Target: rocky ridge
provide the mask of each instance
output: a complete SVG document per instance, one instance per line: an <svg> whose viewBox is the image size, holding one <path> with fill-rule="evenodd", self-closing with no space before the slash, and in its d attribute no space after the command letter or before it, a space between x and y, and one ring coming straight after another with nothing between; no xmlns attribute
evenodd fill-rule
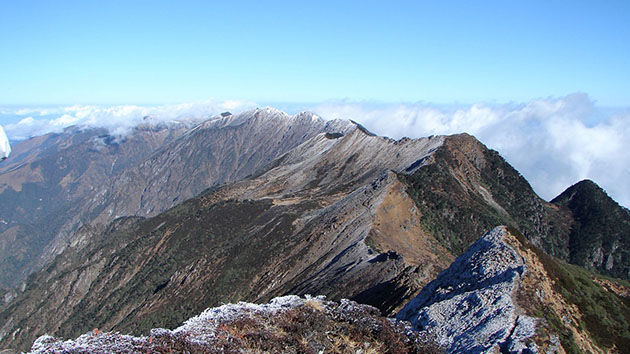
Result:
<svg viewBox="0 0 630 354"><path fill-rule="evenodd" d="M131 330L138 333L158 325L173 326L207 307L234 301L263 301L286 294L325 294L335 301L345 297L356 298L379 307L385 313L390 313L399 307L450 262L451 256L433 239L421 231L417 211L394 171L403 171L413 164L417 169L442 142L441 138L396 141L369 135L357 129L346 135L331 136L323 133L304 143L279 159L280 163L250 178L215 189L152 218L122 220L106 229L86 228L69 242L70 246L43 272L37 273L27 285L23 294L5 306L0 314L2 345L28 345L37 335L48 332L70 337L92 328ZM404 212L394 219L386 217L395 204ZM102 308L103 297L122 306ZM401 230L397 237L389 238L397 230ZM53 297L48 289L56 289Z"/></svg>
<svg viewBox="0 0 630 354"><path fill-rule="evenodd" d="M90 224L106 224L120 216L153 216L213 186L241 179L255 172L282 154L319 133L326 132L346 132L356 127L348 121L326 121L310 113L305 112L292 116L271 108L248 110L238 115L225 115L194 125L187 123L154 124L146 123L133 130L129 135L121 137L113 136L103 129L68 128L62 133L37 137L18 143L14 148L14 153L0 167L0 266L11 271L0 273L0 287L15 287L31 272L39 269L67 247L69 239L80 226Z"/></svg>
<svg viewBox="0 0 630 354"><path fill-rule="evenodd" d="M525 342L536 334L536 319L522 314L514 298L514 294L527 270L527 265L523 257L503 239L508 235L506 227L497 227L486 234L470 246L467 251L456 259L453 264L428 285L400 311L397 318L409 320L416 329L428 331L437 336L439 343L447 348L448 353L480 353L491 352L496 349L510 352L537 351L537 346Z"/></svg>
<svg viewBox="0 0 630 354"><path fill-rule="evenodd" d="M627 288L619 282L612 282L576 266L567 264L548 255L529 241L515 229L502 226L493 229L478 240L447 269L428 285L398 313L397 318L409 320L415 329L429 332L436 336L438 343L446 348L447 352L487 353L497 351L515 353L527 352L606 353L620 353L630 342L628 295Z"/></svg>
<svg viewBox="0 0 630 354"><path fill-rule="evenodd" d="M201 314L188 320L181 326L173 330L153 328L147 336L137 337L115 333L103 333L96 329L73 340L64 341L50 336L42 336L35 341L30 353L34 354L71 353L169 353L176 352L199 353L250 352L280 352L319 353L323 352L346 353L382 353L386 352L407 353L437 353L441 352L428 335L412 331L408 323L383 318L375 308L346 300L337 303L326 300L322 297L308 297L287 296L273 299L268 303L261 305L241 302L207 309Z"/></svg>
<svg viewBox="0 0 630 354"><path fill-rule="evenodd" d="M615 348L627 339L625 301L591 274L563 264L546 255L539 248L559 257L569 257L568 235L573 216L566 206L547 203L535 195L528 183L498 155L469 135L394 140L374 135L353 124L346 132L321 132L295 146L248 177L210 189L185 202L163 200L164 205L179 204L150 218L120 217L107 227L101 224L87 225L67 241L58 257L26 283L23 292L0 307L0 347L28 348L37 335L48 333L61 337L74 337L95 327L140 335L155 327L173 328L204 309L225 302L250 301L261 303L286 294L324 294L334 301L346 297L375 306L384 314L394 314L453 261L453 255L462 254L476 237L497 224L507 224L511 230L506 239L520 230L527 236L510 243L527 261L527 271L519 275L523 280L515 293L526 316L544 319L538 324L556 337L533 338L541 351L551 347L555 339L569 353L575 348ZM207 122L212 133L243 129L251 119L264 121L268 110L257 110L245 120L225 115L222 120ZM178 155L196 151L194 147L170 150ZM245 129L236 134L235 147L247 136ZM292 117L276 112L281 127ZM318 122L317 117L304 115L302 121ZM606 328L609 339L597 328ZM118 306L103 303L104 298ZM602 311L597 303L607 304ZM575 283L590 285L576 288Z"/></svg>

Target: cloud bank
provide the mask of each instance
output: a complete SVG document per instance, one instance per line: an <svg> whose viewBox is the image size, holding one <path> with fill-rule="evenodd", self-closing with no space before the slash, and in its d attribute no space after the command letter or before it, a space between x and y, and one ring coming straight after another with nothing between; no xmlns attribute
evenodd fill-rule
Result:
<svg viewBox="0 0 630 354"><path fill-rule="evenodd" d="M255 107L255 103L234 100L224 101L204 101L169 105L151 106L126 105L112 106L78 105L66 107L28 108L2 109L0 113L5 117L22 118L15 123L5 125L5 129L10 140L17 141L52 132L61 132L64 128L74 125L85 127L100 127L108 129L114 135L121 136L130 132L132 128L143 122L146 117L150 117L151 121L156 123L163 122L167 123L175 121L198 121L209 118L225 111L239 111L249 108Z"/></svg>
<svg viewBox="0 0 630 354"><path fill-rule="evenodd" d="M583 179L591 179L600 185L617 201L626 207L630 206L630 155L628 148L630 141L630 110L605 111L595 106L593 101L585 94L573 94L565 97L533 100L527 103L496 105L478 104L462 107L438 106L424 103L375 105L370 103L336 102L327 103L312 107L315 112L326 118L348 118L358 121L375 133L396 138L406 136L415 137L466 132L473 135L489 147L496 150L528 180L539 195L549 201L569 186Z"/></svg>
<svg viewBox="0 0 630 354"><path fill-rule="evenodd" d="M602 110L586 94L573 94L565 97L533 100L527 103L494 105L480 103L466 106L442 106L425 103L391 104L378 104L367 102L330 102L314 105L302 105L297 108L310 110L327 119L352 119L359 122L375 133L396 138L407 136L414 138L423 136L466 132L475 136L489 147L496 150L526 178L541 197L550 200L569 186L583 179L592 179L606 190L613 198L626 207L630 206L630 153L626 152L630 136L630 109ZM76 106L65 107L0 109L0 117L12 117L13 123L3 125L9 139L14 141L63 129L71 125L108 128L114 135L125 135L147 116L158 122L206 119L227 110L236 113L256 106L256 103L239 101L205 101L192 103L156 106Z"/></svg>

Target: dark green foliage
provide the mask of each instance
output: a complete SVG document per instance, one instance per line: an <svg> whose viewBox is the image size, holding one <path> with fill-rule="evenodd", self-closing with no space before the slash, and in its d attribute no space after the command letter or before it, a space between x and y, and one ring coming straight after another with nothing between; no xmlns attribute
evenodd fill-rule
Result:
<svg viewBox="0 0 630 354"><path fill-rule="evenodd" d="M568 208L572 213L574 222L571 228L569 247L570 253L569 261L606 275L630 280L630 211L620 206L605 193L601 188L591 181L585 180L572 186L552 201L552 203Z"/></svg>
<svg viewBox="0 0 630 354"><path fill-rule="evenodd" d="M553 282L556 291L564 297L568 303L576 305L582 315L579 327L585 328L599 346L605 348L611 348L614 344L618 348L630 348L630 308L629 299L620 296L598 284L594 279L600 277L581 267L563 262L552 257L539 248L526 241L524 237L515 229L511 229L510 233L517 236L522 245L533 250L541 261L543 266ZM537 309L536 316L546 319L552 331L559 334L562 346L570 352L578 352L573 336L554 312L547 308ZM622 284L628 284L622 281Z"/></svg>
<svg viewBox="0 0 630 354"><path fill-rule="evenodd" d="M497 225L508 225L518 228L530 239L539 240L551 254L562 257L564 253L560 221L560 217L546 207L524 178L495 151L487 149L476 140L474 142L480 150L479 156L465 156L467 148L459 144L475 138L463 136L457 136L454 141L448 141L435 152L435 162L420 168L413 174L399 174L399 178L408 186L407 190L419 208L422 215L421 220L424 228L438 239L448 250L457 255L462 253L478 236ZM500 209L488 201L482 193L483 189L487 191Z"/></svg>
<svg viewBox="0 0 630 354"><path fill-rule="evenodd" d="M342 133L337 132L333 133L326 133L325 136L328 139L336 139L344 136L344 134Z"/></svg>

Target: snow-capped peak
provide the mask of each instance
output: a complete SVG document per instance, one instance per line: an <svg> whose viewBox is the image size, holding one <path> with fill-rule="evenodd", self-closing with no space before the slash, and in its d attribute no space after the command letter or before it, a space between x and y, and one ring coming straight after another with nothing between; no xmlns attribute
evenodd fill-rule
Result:
<svg viewBox="0 0 630 354"><path fill-rule="evenodd" d="M11 149L8 138L6 135L2 126L0 126L0 160L3 160L7 158L11 152Z"/></svg>

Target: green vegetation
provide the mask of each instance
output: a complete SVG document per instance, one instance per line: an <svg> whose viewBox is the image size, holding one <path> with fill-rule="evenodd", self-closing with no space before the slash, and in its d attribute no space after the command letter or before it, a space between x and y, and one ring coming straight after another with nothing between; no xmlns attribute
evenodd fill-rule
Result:
<svg viewBox="0 0 630 354"><path fill-rule="evenodd" d="M611 348L614 344L618 348L630 348L630 299L622 297L598 284L595 280L601 277L581 267L563 262L548 255L543 251L526 240L524 236L514 229L510 229L510 233L517 236L522 245L533 250L541 261L545 269L553 282L556 291L564 297L567 302L577 306L582 316L578 326L585 329L591 336L598 346L605 348ZM554 312L548 308L538 309L534 315L545 318L553 331L559 334L562 345L569 352L578 352L573 336Z"/></svg>
<svg viewBox="0 0 630 354"><path fill-rule="evenodd" d="M277 215L267 212L271 206L271 201L222 201L204 208L198 200L191 200L176 207L158 217L139 224L135 232L142 236L128 237L133 240L110 256L115 262L108 262L95 284L103 287L102 294L108 294L109 300L105 306L101 306L102 295L89 295L78 305L70 318L62 324L57 334L68 337L75 336L100 325L118 314L119 308L130 307L136 309L121 323L121 329L140 333L154 327L174 327L209 306L240 300L248 293L249 283L257 269L256 264L264 255L262 243L274 241L263 237L270 235L278 237L289 230L292 220L289 215L279 215L274 224L268 222ZM212 273L202 274L194 281L200 284L187 284L185 279L170 283L176 272L199 263ZM193 293L198 301L189 301L187 306L178 301L159 301L162 297L179 296L183 301L184 294L177 295L179 289L188 289L194 287ZM152 297L156 307L150 310L135 307ZM123 281L130 273L135 275L127 281ZM124 232L113 237L124 237Z"/></svg>
<svg viewBox="0 0 630 354"><path fill-rule="evenodd" d="M605 193L601 188L591 181L586 180L573 185L551 202L555 204L568 208L572 213L575 221L571 229L569 246L570 256L569 261L600 273L611 276L624 279L630 279L630 211L620 206Z"/></svg>
<svg viewBox="0 0 630 354"><path fill-rule="evenodd" d="M407 190L422 214L421 221L424 228L433 235L453 254L460 254L483 233L497 225L510 225L520 230L530 239L540 243L545 250L557 257L565 259L569 256L566 244L567 226L568 222L563 214L546 206L542 200L535 194L526 180L495 151L488 149L472 137L462 135L449 138L435 153L435 162L420 168L411 175L402 173L398 175L400 180L408 186Z"/></svg>

